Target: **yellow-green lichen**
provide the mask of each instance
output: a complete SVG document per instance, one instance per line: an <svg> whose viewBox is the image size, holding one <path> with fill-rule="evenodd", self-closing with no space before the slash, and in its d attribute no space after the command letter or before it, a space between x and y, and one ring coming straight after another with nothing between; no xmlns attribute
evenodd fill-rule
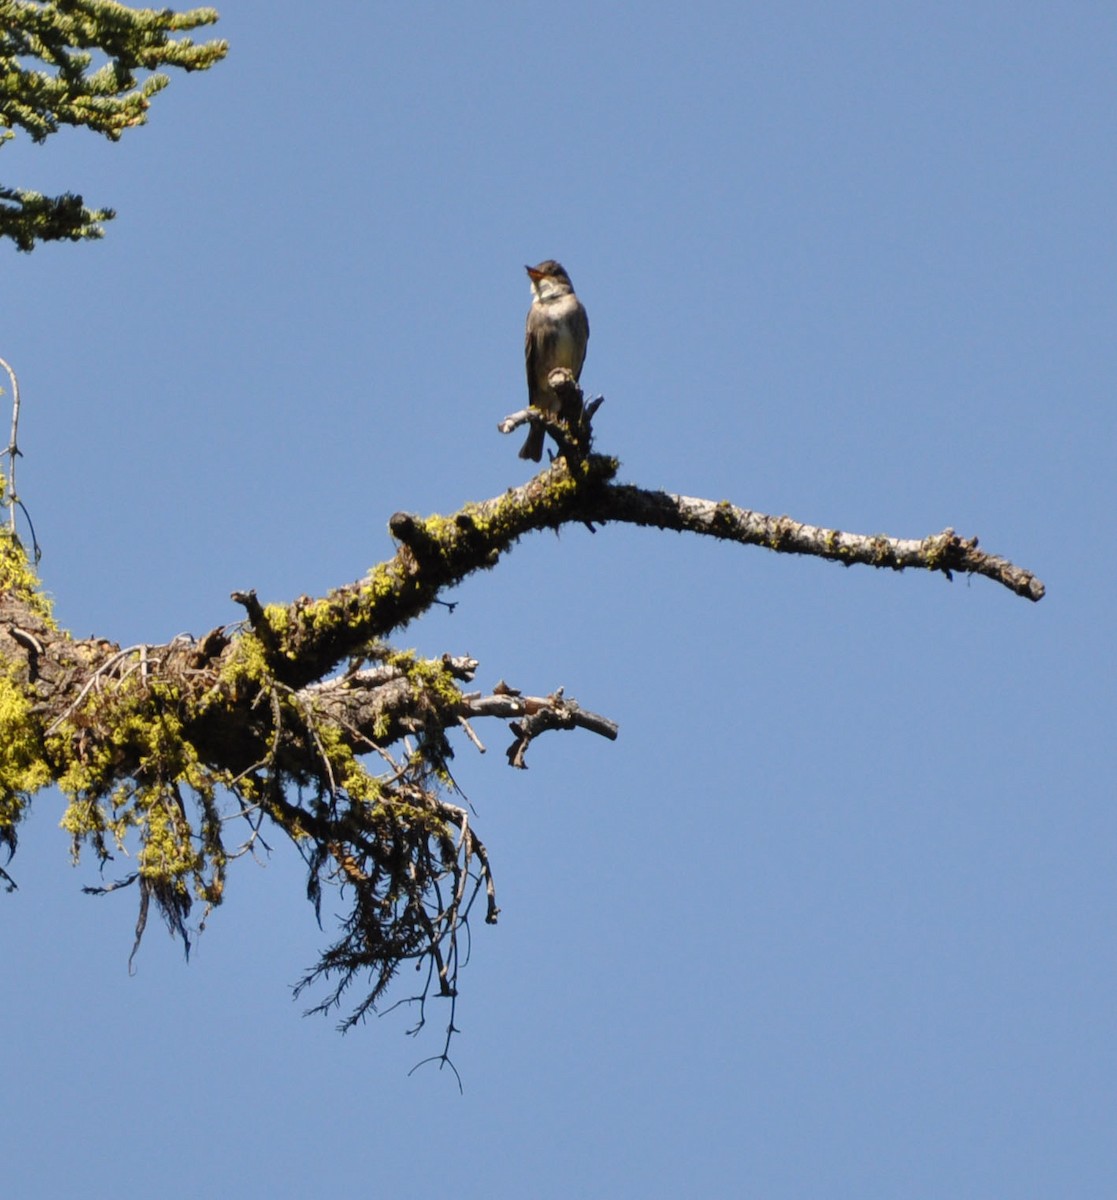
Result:
<svg viewBox="0 0 1117 1200"><path fill-rule="evenodd" d="M212 899L212 881L203 880L201 873L207 867L218 880L225 864L213 794L219 784L230 782L224 773L207 770L184 731L177 686L161 681L145 683L138 672L92 693L47 738L47 752L56 766L58 786L70 800L59 824L72 836L72 854L76 860L83 844L90 844L102 860L112 853L106 841L110 836L117 850L124 852L129 831L136 830L140 841L139 864L142 877L178 890L186 873L194 876L197 891ZM191 793L202 815L196 830L187 816L179 787Z"/></svg>
<svg viewBox="0 0 1117 1200"><path fill-rule="evenodd" d="M446 543L451 542L457 535L459 530L455 520L440 514L433 514L420 521L427 538L434 542Z"/></svg>
<svg viewBox="0 0 1117 1200"><path fill-rule="evenodd" d="M245 633L239 637L221 667L220 678L223 683L232 687L236 691L238 683L243 682L259 685L271 678L267 652L260 638L252 633Z"/></svg>
<svg viewBox="0 0 1117 1200"><path fill-rule="evenodd" d="M149 797L149 802L145 807L146 829L142 848L138 856L139 870L145 878L174 886L181 891L186 890L186 876L197 876L205 866L204 856L193 844L191 826L180 806L164 792L158 792Z"/></svg>
<svg viewBox="0 0 1117 1200"><path fill-rule="evenodd" d="M12 593L18 596L36 613L54 628L51 601L43 591L40 581L28 560L26 552L11 532L7 530L0 530L0 593Z"/></svg>
<svg viewBox="0 0 1117 1200"><path fill-rule="evenodd" d="M329 632L342 624L342 615L336 601L330 597L315 601L306 607L302 615L312 629L320 633Z"/></svg>
<svg viewBox="0 0 1117 1200"><path fill-rule="evenodd" d="M287 607L279 604L269 604L263 608L264 621L267 627L277 635L282 636L287 632L289 621L289 613Z"/></svg>
<svg viewBox="0 0 1117 1200"><path fill-rule="evenodd" d="M399 582L398 572L389 564L381 563L371 569L368 574L367 581L360 589L361 600L367 603L370 599L373 603L395 593Z"/></svg>
<svg viewBox="0 0 1117 1200"><path fill-rule="evenodd" d="M367 804L378 803L382 793L382 784L362 766L350 746L344 742L341 731L334 725L324 723L314 729L315 738L329 765L330 773L338 786L353 800Z"/></svg>
<svg viewBox="0 0 1117 1200"><path fill-rule="evenodd" d="M51 782L51 771L44 758L41 730L31 711L30 699L16 680L6 675L0 675L0 829L11 829L21 819L29 796Z"/></svg>
<svg viewBox="0 0 1117 1200"><path fill-rule="evenodd" d="M420 693L429 697L434 697L444 705L454 707L460 704L462 697L451 672L441 659L419 659L413 651L392 652L386 659L386 663L402 671Z"/></svg>

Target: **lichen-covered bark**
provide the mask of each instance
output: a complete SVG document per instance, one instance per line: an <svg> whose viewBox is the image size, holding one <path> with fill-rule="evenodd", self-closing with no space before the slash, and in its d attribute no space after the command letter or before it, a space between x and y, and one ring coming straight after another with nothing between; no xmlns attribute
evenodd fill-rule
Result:
<svg viewBox="0 0 1117 1200"><path fill-rule="evenodd" d="M9 534L0 535L0 838L14 851L19 821L34 792L55 783L68 800L63 822L76 853L89 848L103 861L126 850L133 868L123 881L139 888L141 934L152 902L188 946L188 920L196 903L211 908L223 900L229 863L274 828L289 836L307 863L309 897L318 906L326 887L336 887L349 905L338 937L302 982L327 981L330 989L318 1007L330 1010L361 975L370 981L347 1020L358 1020L380 998L402 961L426 961L426 989L455 994L459 932L479 898L488 922L498 915L488 858L463 806L453 803L450 733L458 729L480 744L471 724L484 718L510 721L509 763L522 768L530 740L548 730L578 728L615 738L616 726L561 694L528 697L502 683L489 696L467 690L478 664L467 658L422 659L391 649L386 640L472 571L492 568L523 534L572 522L597 526L617 521L680 530L844 563L984 574L1024 596L1039 600L1044 587L1031 575L948 531L918 541L841 533L718 503L615 484L615 459L571 454L523 486L445 517L396 514L389 524L400 545L393 558L323 597L263 607L252 592L236 594L248 613L244 623L162 645L119 646L99 639L77 640L57 627L22 550Z"/></svg>

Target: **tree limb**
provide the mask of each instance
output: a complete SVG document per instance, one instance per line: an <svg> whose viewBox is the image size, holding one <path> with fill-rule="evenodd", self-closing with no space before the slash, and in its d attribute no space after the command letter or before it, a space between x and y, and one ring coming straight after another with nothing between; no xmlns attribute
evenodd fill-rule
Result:
<svg viewBox="0 0 1117 1200"><path fill-rule="evenodd" d="M1001 557L978 551L978 538L962 539L951 528L921 539L901 539L882 534L857 534L801 523L785 516L773 516L744 509L723 501L717 502L616 484L605 490L604 501L594 518L696 533L743 544L762 546L778 552L814 556L848 565L859 564L896 570L921 569L942 573L949 579L954 571L984 576L1035 602L1043 598L1046 589L1037 576Z"/></svg>
<svg viewBox="0 0 1117 1200"><path fill-rule="evenodd" d="M956 571L983 575L1036 602L1044 596L1044 586L1032 573L1000 557L979 551L977 538L962 539L949 529L921 539L900 539L881 534L865 535L818 527L732 505L613 483L617 460L595 454L572 466L561 458L526 484L486 501L468 504L449 517L396 514L390 525L394 535L403 543L394 558L374 568L365 579L343 586L316 600L304 596L283 609L264 610L286 678L295 685L323 675L369 639L387 636L427 610L439 593L477 570L490 568L525 534L570 523L625 523L689 532L787 553L810 555L847 565L860 564L899 570L919 568L950 576Z"/></svg>
<svg viewBox="0 0 1117 1200"><path fill-rule="evenodd" d="M917 541L825 529L716 502L615 483L616 459L580 454L573 449L525 484L445 517L396 514L389 523L399 549L361 579L320 596L265 607L250 589L233 594L247 614L243 624L217 627L198 640L183 634L168 643L120 647L102 639L76 640L56 626L25 552L11 532L0 529L0 841L14 851L16 830L34 791L56 783L70 802L62 821L77 850L90 847L103 865L123 851L137 860L125 881L140 889L139 935L152 902L185 946L192 903L221 904L228 862L255 849L268 825L287 834L307 863L309 897L319 912L325 887L348 899L338 937L299 985L328 980L332 988L316 1010L333 1010L359 977L370 976L369 989L343 1023L351 1024L374 1010L403 961L427 964L427 988L451 998L457 993L458 939L476 897L484 893L486 923L499 913L488 855L453 793L451 732L461 729L483 750L470 721L506 719L513 735L507 761L522 769L530 742L547 731L582 729L613 740L618 726L558 691L532 697L500 683L488 694L465 691L479 665L468 657L419 658L383 642L474 571L492 568L523 534L571 523L625 523L676 530L849 564L983 574L1031 600L1042 598L1043 586L1032 574L947 531ZM229 840L234 827L245 831L240 845Z"/></svg>

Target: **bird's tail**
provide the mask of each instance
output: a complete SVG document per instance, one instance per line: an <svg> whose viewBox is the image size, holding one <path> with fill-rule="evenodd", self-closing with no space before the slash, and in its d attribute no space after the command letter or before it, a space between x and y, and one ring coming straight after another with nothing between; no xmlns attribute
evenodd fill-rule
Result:
<svg viewBox="0 0 1117 1200"><path fill-rule="evenodd" d="M529 459L537 462L541 461L544 447L545 431L541 426L531 425L527 437L519 453L520 459Z"/></svg>

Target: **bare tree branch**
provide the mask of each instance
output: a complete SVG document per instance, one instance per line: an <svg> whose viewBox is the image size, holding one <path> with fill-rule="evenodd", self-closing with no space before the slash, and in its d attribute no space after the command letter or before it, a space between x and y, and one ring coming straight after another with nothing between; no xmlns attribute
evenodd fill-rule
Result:
<svg viewBox="0 0 1117 1200"><path fill-rule="evenodd" d="M604 501L594 518L695 533L786 553L814 556L848 565L859 564L896 570L921 569L942 573L949 579L955 571L984 576L1035 602L1043 598L1045 587L1035 575L1001 557L978 551L978 538L962 539L951 529L919 539L901 539L882 534L857 534L800 523L787 516L772 516L738 507L724 501L717 502L616 484L604 490Z"/></svg>

